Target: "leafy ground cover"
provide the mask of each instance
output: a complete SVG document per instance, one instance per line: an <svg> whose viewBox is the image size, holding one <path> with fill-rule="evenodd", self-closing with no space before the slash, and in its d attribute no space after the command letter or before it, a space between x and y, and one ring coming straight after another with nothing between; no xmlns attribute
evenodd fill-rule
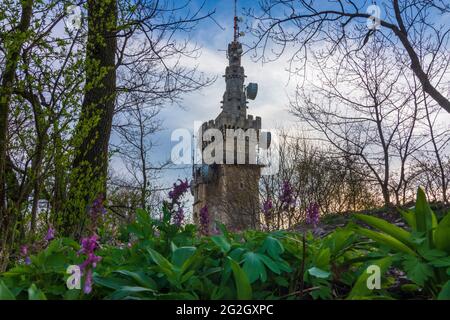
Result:
<svg viewBox="0 0 450 320"><path fill-rule="evenodd" d="M216 234L206 234L193 225L174 224L174 217L181 214L178 206L164 205L162 220L154 220L143 210L137 211L136 220L121 230L120 245L107 244L94 232L80 243L70 238L55 238L51 229L47 235L45 248L33 256L23 247L22 258L12 268L0 275L0 299L418 299L450 299L450 213L444 214L438 219L427 203L423 191L419 188L415 208L400 211L405 227L401 227L376 216L357 214L347 223L324 236L314 236L312 230L267 232L251 230L240 232L230 232L222 224ZM371 289L370 285L373 267L380 270L380 288ZM76 273L67 272L78 268L81 273L81 283L77 289Z"/></svg>

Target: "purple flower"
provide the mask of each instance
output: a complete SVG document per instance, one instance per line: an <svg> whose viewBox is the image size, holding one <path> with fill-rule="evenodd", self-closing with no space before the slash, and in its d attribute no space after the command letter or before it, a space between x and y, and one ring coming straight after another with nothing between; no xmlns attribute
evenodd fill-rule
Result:
<svg viewBox="0 0 450 320"><path fill-rule="evenodd" d="M293 190L289 182L290 181L285 180L282 185L281 192L279 199L281 203L281 207L285 210L289 210L291 207L295 205L295 200L293 196Z"/></svg>
<svg viewBox="0 0 450 320"><path fill-rule="evenodd" d="M186 193L189 188L189 183L187 180L183 181L180 179L177 181L181 182L179 184L175 183L173 184L173 188L169 193L168 195L172 202L172 205L176 204L180 204L180 200L182 196Z"/></svg>
<svg viewBox="0 0 450 320"><path fill-rule="evenodd" d="M92 270L93 269L89 269L86 274L85 281L84 285L83 290L85 294L90 294L92 290L93 275Z"/></svg>
<svg viewBox="0 0 450 320"><path fill-rule="evenodd" d="M315 202L310 204L306 211L306 224L313 225L314 229L318 225L320 216L319 207L319 205Z"/></svg>
<svg viewBox="0 0 450 320"><path fill-rule="evenodd" d="M92 222L94 228L96 227L98 218L101 216L106 214L107 212L106 208L104 206L104 200L102 195L98 195L98 196L93 202L91 207L90 208L90 214Z"/></svg>
<svg viewBox="0 0 450 320"><path fill-rule="evenodd" d="M181 225L184 219L184 210L180 200L189 189L189 183L187 180L183 181L180 178L177 182L180 184L174 183L173 188L168 194L171 201L168 205L168 207L172 214L173 219L173 223L178 226L182 226Z"/></svg>
<svg viewBox="0 0 450 320"><path fill-rule="evenodd" d="M20 251L21 255L26 256L28 255L28 246L26 245L22 245L20 249Z"/></svg>
<svg viewBox="0 0 450 320"><path fill-rule="evenodd" d="M84 254L88 257L86 259L80 266L81 272L85 273L85 277L84 292L88 295L92 290L92 270L96 267L98 262L102 259L100 256L95 255L95 250L99 247L98 240L98 236L95 234L90 237L83 238L81 242L81 248L77 254Z"/></svg>
<svg viewBox="0 0 450 320"><path fill-rule="evenodd" d="M82 248L80 249L79 254L87 254L87 255L94 252L99 246L98 243L98 236L95 234L90 237L84 238L81 240L81 244Z"/></svg>
<svg viewBox="0 0 450 320"><path fill-rule="evenodd" d="M26 265L30 265L31 264L31 260L29 256L28 247L27 245L22 245L20 248L20 255L24 258L24 262Z"/></svg>
<svg viewBox="0 0 450 320"><path fill-rule="evenodd" d="M263 206L262 210L265 218L265 222L268 229L270 224L271 223L272 217L273 204L271 199L269 198L263 202Z"/></svg>
<svg viewBox="0 0 450 320"><path fill-rule="evenodd" d="M182 207L179 207L174 216L173 221L174 219L174 224L178 226L182 226L181 225L183 221L185 216L184 215L184 211Z"/></svg>
<svg viewBox="0 0 450 320"><path fill-rule="evenodd" d="M49 241L53 240L55 237L55 229L50 226L49 227L47 231L47 233L44 239L44 240Z"/></svg>
<svg viewBox="0 0 450 320"><path fill-rule="evenodd" d="M209 233L209 229L210 219L207 205L206 205L201 208L199 213L200 223L200 230L201 234L206 235L210 234Z"/></svg>

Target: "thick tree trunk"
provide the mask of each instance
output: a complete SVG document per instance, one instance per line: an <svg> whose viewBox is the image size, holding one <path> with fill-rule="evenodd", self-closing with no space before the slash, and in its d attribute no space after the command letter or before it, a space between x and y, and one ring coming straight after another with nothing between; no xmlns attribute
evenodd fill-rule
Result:
<svg viewBox="0 0 450 320"><path fill-rule="evenodd" d="M21 2L22 9L20 21L15 32L5 42L6 53L5 62L5 68L2 77L2 82L0 88L0 234L7 239L9 231L8 226L11 225L6 203L6 161L8 126L9 110L16 70L23 45L27 38L27 31L30 25L32 14L33 4L33 0L25 0ZM0 248L0 272L5 268L8 262L9 258L7 241L2 241Z"/></svg>
<svg viewBox="0 0 450 320"><path fill-rule="evenodd" d="M63 219L63 233L69 235L80 236L84 225L88 207L99 194L105 194L108 162L108 147L110 136L115 102L116 84L115 55L117 44L116 34L117 12L117 5L116 0L106 0L102 1L88 0L88 32L86 66L86 83L85 92L80 119L77 125L75 144L76 148L70 187L69 204Z"/></svg>

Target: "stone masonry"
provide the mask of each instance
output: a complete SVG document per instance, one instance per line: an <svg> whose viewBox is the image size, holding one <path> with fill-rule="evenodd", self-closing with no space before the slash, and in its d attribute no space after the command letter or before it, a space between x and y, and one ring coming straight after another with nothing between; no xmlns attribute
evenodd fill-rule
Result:
<svg viewBox="0 0 450 320"><path fill-rule="evenodd" d="M198 223L200 209L206 205L212 222L210 226L211 232L215 227L214 221L219 221L232 230L258 229L260 221L259 194L259 181L261 173L261 167L257 162L256 151L261 124L261 118L247 115L247 97L244 85L245 76L244 69L241 65L242 47L235 34L235 40L228 45L227 55L229 62L225 72L226 89L222 101L222 110L215 120L211 120L203 124L199 133L199 137L209 129L216 129L221 131L224 143L222 150L214 150L219 153L218 160L214 163L204 163L194 167L192 189L194 197L193 213L195 222ZM211 141L204 141L200 144L203 151ZM245 138L245 144L239 144L237 137ZM229 133L234 134L238 129L237 136L227 135ZM245 159L243 163L240 159Z"/></svg>

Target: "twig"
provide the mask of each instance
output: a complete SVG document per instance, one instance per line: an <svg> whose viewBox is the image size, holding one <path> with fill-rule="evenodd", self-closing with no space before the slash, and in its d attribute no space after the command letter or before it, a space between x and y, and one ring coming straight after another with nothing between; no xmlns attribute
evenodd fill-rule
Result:
<svg viewBox="0 0 450 320"><path fill-rule="evenodd" d="M318 286L314 287L313 287L302 290L296 291L280 297L280 299L286 298L290 296L300 294L301 297L304 293L305 293L320 289L320 287Z"/></svg>

